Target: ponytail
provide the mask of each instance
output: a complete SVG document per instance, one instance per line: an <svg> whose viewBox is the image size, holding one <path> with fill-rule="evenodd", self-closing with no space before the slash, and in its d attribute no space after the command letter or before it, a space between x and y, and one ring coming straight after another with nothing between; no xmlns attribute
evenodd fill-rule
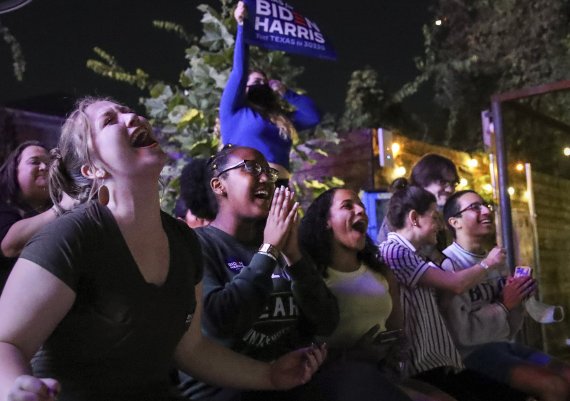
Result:
<svg viewBox="0 0 570 401"><path fill-rule="evenodd" d="M99 101L112 100L105 98L96 98L88 97L79 101L75 109L68 117L63 125L58 147L50 152L51 158L49 173L50 196L58 212L64 212L58 205L64 192L81 203L85 203L95 197L99 187L99 183L84 176L81 171L83 165L93 166L92 160L89 149L89 140L91 132L91 125L84 109Z"/></svg>

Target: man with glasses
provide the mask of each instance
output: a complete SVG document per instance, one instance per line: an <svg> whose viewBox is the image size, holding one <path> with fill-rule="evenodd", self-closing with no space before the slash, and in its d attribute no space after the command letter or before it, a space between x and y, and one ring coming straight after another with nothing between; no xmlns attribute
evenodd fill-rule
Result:
<svg viewBox="0 0 570 401"><path fill-rule="evenodd" d="M487 279L463 294L440 294L440 309L467 368L475 371L491 379L505 384L516 390L536 396L541 400L567 400L570 393L570 367L537 350L511 341L522 326L523 314L522 302L535 291L536 284L532 277L504 278L509 275L508 266L503 269L488 270ZM454 237L454 242L443 251L449 259L444 268L457 271L479 264L482 268L487 268L488 251L495 243L495 225L492 205L487 204L476 191L467 190L458 192L451 196L444 207L444 218Z"/></svg>

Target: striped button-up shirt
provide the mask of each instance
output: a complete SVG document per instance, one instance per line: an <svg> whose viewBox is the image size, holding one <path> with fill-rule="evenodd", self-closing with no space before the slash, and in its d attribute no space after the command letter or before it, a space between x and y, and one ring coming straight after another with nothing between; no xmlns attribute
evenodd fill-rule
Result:
<svg viewBox="0 0 570 401"><path fill-rule="evenodd" d="M463 363L441 314L438 308L435 289L418 285L420 278L429 268L440 268L431 262L424 259L416 253L416 249L408 240L394 232L390 232L386 241L380 244L380 255L384 262L391 268L400 284L401 301L405 322L405 331L411 345L411 360L407 367L407 373L412 376L431 369L442 367L448 367L456 369L463 369Z"/></svg>

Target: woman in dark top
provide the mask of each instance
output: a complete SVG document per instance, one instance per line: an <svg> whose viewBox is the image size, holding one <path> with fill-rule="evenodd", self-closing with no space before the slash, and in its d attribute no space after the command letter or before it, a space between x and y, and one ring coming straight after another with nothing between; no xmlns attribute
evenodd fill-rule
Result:
<svg viewBox="0 0 570 401"><path fill-rule="evenodd" d="M0 301L0 399L55 400L93 401L98 400L171 400L179 398L170 390L169 369L173 357L181 369L189 371L205 380L229 387L267 389L287 389L307 381L323 360L325 350L316 347L289 353L271 365L240 356L202 337L199 325L201 317L201 255L196 237L187 226L160 211L157 181L167 157L155 140L149 123L126 107L108 100L86 99L80 103L63 127L58 150L50 167L50 186L56 197L62 190L84 203L46 227L29 242L15 266ZM33 362L35 378L27 362L38 352ZM248 371L249 375L235 375L236 371ZM91 199L97 194L100 202Z"/></svg>
<svg viewBox="0 0 570 401"><path fill-rule="evenodd" d="M37 141L25 141L10 153L0 169L0 293L15 262L25 243L43 226L57 217L53 211L48 210L51 206L48 188L47 166L49 159L47 150Z"/></svg>
<svg viewBox="0 0 570 401"><path fill-rule="evenodd" d="M204 252L204 302L203 329L206 334L236 351L260 360L271 361L294 349L311 343L316 335L328 335L339 321L336 301L324 283L314 265L301 255L297 241L297 204L288 188L274 188L278 173L269 166L262 154L255 149L243 147L227 147L218 153L210 163L211 187L218 202L218 213L210 225L196 230ZM208 389L185 380L184 386L188 388L187 395L194 399L230 400L237 392L226 389ZM296 399L303 399L309 390L306 385L287 394L242 394L242 399Z"/></svg>

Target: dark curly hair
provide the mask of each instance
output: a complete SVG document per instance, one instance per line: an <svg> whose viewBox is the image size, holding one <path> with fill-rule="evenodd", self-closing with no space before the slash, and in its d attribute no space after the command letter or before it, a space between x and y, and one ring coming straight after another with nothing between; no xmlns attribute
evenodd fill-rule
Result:
<svg viewBox="0 0 570 401"><path fill-rule="evenodd" d="M184 206L192 212L197 217L209 220L213 220L217 213L217 203L209 184L211 174L208 170L208 159L200 158L193 158L183 167L180 177L180 197Z"/></svg>
<svg viewBox="0 0 570 401"><path fill-rule="evenodd" d="M331 229L327 227L327 221L330 215L330 210L336 191L344 188L331 188L323 193L314 200L309 207L301 223L299 234L300 246L304 253L311 257L321 274L326 277L326 269L331 265L333 233ZM358 260L364 263L370 268L383 274L387 271L387 267L379 261L377 248L371 238L367 235L364 249L357 254Z"/></svg>

